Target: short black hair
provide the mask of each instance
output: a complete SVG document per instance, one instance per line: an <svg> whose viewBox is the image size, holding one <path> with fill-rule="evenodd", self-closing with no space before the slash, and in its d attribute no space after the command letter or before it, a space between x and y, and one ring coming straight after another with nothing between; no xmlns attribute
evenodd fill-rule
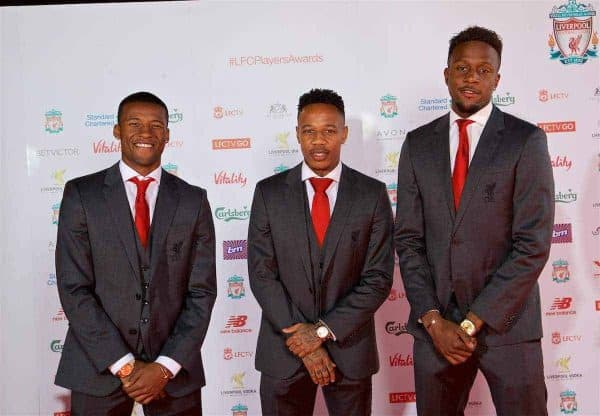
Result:
<svg viewBox="0 0 600 416"><path fill-rule="evenodd" d="M313 104L329 104L335 106L339 113L345 118L345 112L344 103L342 98L339 94L332 90L328 89L311 89L310 91L305 93L299 98L298 111L298 117L303 109L307 106Z"/></svg>
<svg viewBox="0 0 600 416"><path fill-rule="evenodd" d="M120 121L122 113L123 108L126 104L136 102L150 103L155 104L163 108L165 112L167 123L168 125L169 114L168 109L165 103L158 97L151 93L142 91L131 94L123 99L118 106L117 123Z"/></svg>
<svg viewBox="0 0 600 416"><path fill-rule="evenodd" d="M457 34L450 39L447 62L450 62L450 60L452 53L457 46L465 42L476 41L484 42L490 46L497 52L500 65L503 45L502 46L502 41L498 34L492 30L478 26L470 26Z"/></svg>

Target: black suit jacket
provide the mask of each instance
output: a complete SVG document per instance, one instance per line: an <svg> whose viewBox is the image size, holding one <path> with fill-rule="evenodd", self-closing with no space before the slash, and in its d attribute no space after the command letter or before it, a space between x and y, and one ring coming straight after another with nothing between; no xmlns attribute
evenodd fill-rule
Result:
<svg viewBox="0 0 600 416"><path fill-rule="evenodd" d="M415 337L430 339L417 320L429 309L439 309L443 313L454 291L462 315L471 310L487 324L479 339L490 345L502 345L538 339L542 336L540 298L537 280L548 258L551 242L554 211L554 188L552 172L545 132L533 125L494 108L482 134L470 165L459 207L455 212L451 183L449 148L449 114L409 133L403 146L399 162L395 243L399 258L402 276L411 308L409 330Z"/></svg>
<svg viewBox="0 0 600 416"><path fill-rule="evenodd" d="M148 322L141 323L143 281L135 240L135 230L118 164L108 169L70 181L66 184L60 210L56 254L57 283L62 306L70 323L55 381L60 386L95 396L106 396L120 386L119 380L107 368L129 352L135 354L139 331L143 339L146 354L153 360L159 355L166 355L182 365L181 371L165 388L170 395L181 396L205 385L200 349L207 330L216 294L214 230L210 207L203 189L192 186L165 171L162 172L151 230L151 260L146 298L149 302Z"/></svg>
<svg viewBox="0 0 600 416"><path fill-rule="evenodd" d="M249 227L249 278L252 290L262 309L262 318L257 348L256 369L277 378L287 378L296 372L303 363L288 350L281 329L300 322L315 322L321 317L337 336L337 341L324 344L341 372L347 376L356 379L368 376L378 371L378 362L373 315L386 298L391 288L393 275L393 254L392 237L393 217L386 188L384 184L343 165L336 202L324 243L323 272L316 287L312 275L313 266L309 249L310 213L305 196L305 185L301 179L301 164L290 170L263 180L256 185Z"/></svg>

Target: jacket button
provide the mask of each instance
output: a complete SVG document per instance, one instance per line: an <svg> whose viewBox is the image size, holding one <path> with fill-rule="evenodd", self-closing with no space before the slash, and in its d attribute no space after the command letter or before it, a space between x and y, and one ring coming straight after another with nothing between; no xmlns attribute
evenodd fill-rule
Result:
<svg viewBox="0 0 600 416"><path fill-rule="evenodd" d="M135 335L137 334L137 330L135 329L130 329L129 332L130 335Z"/></svg>
<svg viewBox="0 0 600 416"><path fill-rule="evenodd" d="M149 267L147 266L142 266L141 268L142 272L147 272L149 269Z"/></svg>
<svg viewBox="0 0 600 416"><path fill-rule="evenodd" d="M135 299L139 301L140 299L141 301L141 294L136 294L135 297Z"/></svg>
<svg viewBox="0 0 600 416"><path fill-rule="evenodd" d="M145 324L146 322L147 324L149 320L147 319L149 318L144 318L140 320L142 321L141 322Z"/></svg>

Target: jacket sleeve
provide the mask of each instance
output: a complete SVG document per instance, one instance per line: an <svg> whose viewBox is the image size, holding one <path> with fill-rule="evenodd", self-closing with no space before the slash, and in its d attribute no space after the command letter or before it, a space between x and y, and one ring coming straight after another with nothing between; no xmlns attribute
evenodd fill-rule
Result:
<svg viewBox="0 0 600 416"><path fill-rule="evenodd" d="M194 227L190 273L187 292L182 310L175 323L174 327L161 350L160 355L166 356L174 360L185 368L189 366L189 361L201 347L207 332L213 307L217 296L215 255L215 234L210 205L206 196L206 191L201 190L200 208Z"/></svg>
<svg viewBox="0 0 600 416"><path fill-rule="evenodd" d="M261 307L264 317L279 331L298 322L294 317L292 302L280 279L278 261L274 247L268 211L266 207L260 182L256 187L253 199L248 234L248 261L249 281L253 294Z"/></svg>
<svg viewBox="0 0 600 416"><path fill-rule="evenodd" d="M388 296L393 282L394 257L392 236L393 232L393 214L385 185L382 184L380 189L372 218L371 231L365 261L362 267L360 281L348 294L337 302L334 308L330 310L321 318L331 329L335 335L337 341L342 343L371 318Z"/></svg>
<svg viewBox="0 0 600 416"><path fill-rule="evenodd" d="M60 209L55 258L58 291L62 306L73 334L92 362L98 372L103 372L111 365L130 352L119 332L96 299L94 292L95 282L86 215L77 184L69 181L65 187Z"/></svg>
<svg viewBox="0 0 600 416"><path fill-rule="evenodd" d="M415 175L410 153L410 141L411 133L409 133L402 147L398 170L397 201L394 240L405 290L414 316L421 317L428 311L434 309L441 310L441 306L436 294L432 273L427 258L425 239L425 229L422 196Z"/></svg>
<svg viewBox="0 0 600 416"><path fill-rule="evenodd" d="M554 217L554 185L552 169L547 147L546 134L537 127L527 139L516 167L514 190L512 202L512 249L504 262L497 270L475 300L470 309L496 331L502 333L509 329L513 320L521 310L532 288L536 282L548 258L550 250Z"/></svg>

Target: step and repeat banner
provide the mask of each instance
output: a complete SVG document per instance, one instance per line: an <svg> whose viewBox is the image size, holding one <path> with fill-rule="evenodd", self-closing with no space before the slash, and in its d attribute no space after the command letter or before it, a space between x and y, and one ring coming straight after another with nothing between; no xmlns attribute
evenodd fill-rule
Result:
<svg viewBox="0 0 600 416"><path fill-rule="evenodd" d="M254 186L258 180L290 168L302 160L295 134L297 98L312 87L333 88L345 98L350 135L341 157L348 164L386 183L395 207L397 163L406 132L447 112L450 104L443 77L449 37L474 23L496 30L504 40L500 85L492 97L497 107L540 125L547 133L556 185L556 215L551 256L540 278L544 329L543 344L549 415L600 415L600 76L598 2L548 1L278 2L181 2L0 8L1 30L1 168L2 272L0 299L2 373L0 415L69 415L69 392L52 385L68 324L57 295L54 261L57 221L65 181L107 167L119 160L120 146L112 134L118 102L133 91L148 90L163 98L169 108L171 139L162 158L164 169L207 190L214 216L217 240L218 297L203 350L207 380L203 393L204 415L260 415L259 376L253 364L261 311L250 290L247 271L247 227ZM412 338L404 332L409 308L397 269L392 292L376 316L381 369L374 379L373 415L416 415L413 370ZM489 389L480 375L468 401L467 415L494 415ZM321 399L316 413L326 412Z"/></svg>

